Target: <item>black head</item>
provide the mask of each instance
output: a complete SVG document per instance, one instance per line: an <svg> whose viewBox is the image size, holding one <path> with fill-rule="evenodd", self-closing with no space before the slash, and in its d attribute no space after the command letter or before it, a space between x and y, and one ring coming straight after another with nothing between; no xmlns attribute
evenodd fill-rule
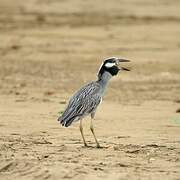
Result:
<svg viewBox="0 0 180 180"><path fill-rule="evenodd" d="M102 76L104 72L108 72L113 76L117 75L120 70L129 70L125 68L119 68L118 66L120 62L129 62L129 60L121 59L114 57L111 58L105 59L101 66L99 71L98 74L98 76L99 80Z"/></svg>

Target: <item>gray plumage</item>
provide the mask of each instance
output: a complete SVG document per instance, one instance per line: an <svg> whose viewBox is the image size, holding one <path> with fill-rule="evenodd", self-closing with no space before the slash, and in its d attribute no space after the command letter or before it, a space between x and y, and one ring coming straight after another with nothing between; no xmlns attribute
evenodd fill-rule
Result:
<svg viewBox="0 0 180 180"><path fill-rule="evenodd" d="M83 140L85 146L87 146L83 133L82 120L85 116L90 115L91 115L91 123L90 128L96 141L97 147L100 147L99 142L98 142L94 132L93 124L92 120L94 117L97 108L101 101L108 83L111 78L116 75L117 75L120 70L124 70L128 71L128 69L122 67L118 68L119 62L127 62L130 60L121 59L113 57L114 58L109 58L104 61L99 70L98 75L98 80L96 81L91 82L84 86L79 90L70 98L69 102L62 115L58 119L58 120L63 126L67 127L71 125L74 121L80 120L80 130Z"/></svg>
<svg viewBox="0 0 180 180"><path fill-rule="evenodd" d="M96 81L88 84L83 87L78 91L70 98L69 103L61 117L60 116L59 120L63 126L68 127L72 122L84 117L85 116L87 115L95 112L98 105L100 104L103 93L103 87L100 82Z"/></svg>

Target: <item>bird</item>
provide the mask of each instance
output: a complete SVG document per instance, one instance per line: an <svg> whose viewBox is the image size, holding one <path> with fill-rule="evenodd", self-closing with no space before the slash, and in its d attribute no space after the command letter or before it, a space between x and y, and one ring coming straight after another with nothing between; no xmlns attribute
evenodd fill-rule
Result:
<svg viewBox="0 0 180 180"><path fill-rule="evenodd" d="M130 62L130 60L122 58L113 57L109 57L109 58L104 59L99 69L97 76L97 80L89 83L80 88L79 90L75 92L69 100L66 107L64 111L58 119L61 125L65 127L69 127L73 122L80 121L79 127L81 135L83 140L84 146L88 147L88 146L85 139L83 131L83 126L82 121L86 116L90 115L91 117L90 129L94 137L96 143L96 147L99 148L101 147L96 137L93 124L93 120L95 116L97 108L101 102L104 95L110 79L115 76L121 71L130 71L130 70L118 65L122 62Z"/></svg>

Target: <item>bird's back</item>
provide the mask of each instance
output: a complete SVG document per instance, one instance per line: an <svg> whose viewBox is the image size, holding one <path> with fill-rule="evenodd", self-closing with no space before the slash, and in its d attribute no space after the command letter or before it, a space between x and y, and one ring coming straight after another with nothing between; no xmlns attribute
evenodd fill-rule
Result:
<svg viewBox="0 0 180 180"><path fill-rule="evenodd" d="M102 97L101 90L102 87L101 86L99 83L94 81L84 86L79 90L71 97L67 106L61 117L58 118L58 120L63 126L68 127L74 121L91 113L96 109L100 102Z"/></svg>

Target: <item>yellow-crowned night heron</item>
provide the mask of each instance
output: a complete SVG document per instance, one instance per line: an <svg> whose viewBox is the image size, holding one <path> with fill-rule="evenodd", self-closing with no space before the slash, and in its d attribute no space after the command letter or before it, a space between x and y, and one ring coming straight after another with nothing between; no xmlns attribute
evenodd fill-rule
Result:
<svg viewBox="0 0 180 180"><path fill-rule="evenodd" d="M93 125L93 121L92 121L95 115L96 110L101 101L103 96L109 80L114 76L118 74L119 71L124 70L128 71L130 70L125 68L117 66L122 62L128 62L130 61L125 59L113 57L111 58L105 59L100 68L98 74L98 80L89 83L84 86L79 90L71 97L67 106L65 110L61 116L58 119L62 125L66 127L70 126L73 122L80 120L80 130L83 140L85 146L87 146L83 133L82 120L84 117L90 114L91 116L91 122L90 129L93 135L97 145L97 147L100 147L99 143L95 135Z"/></svg>

